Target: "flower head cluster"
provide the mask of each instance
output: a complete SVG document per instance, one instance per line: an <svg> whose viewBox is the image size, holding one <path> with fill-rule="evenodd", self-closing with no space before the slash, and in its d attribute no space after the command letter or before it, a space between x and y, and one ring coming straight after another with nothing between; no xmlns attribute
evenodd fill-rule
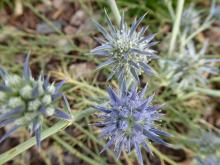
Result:
<svg viewBox="0 0 220 165"><path fill-rule="evenodd" d="M197 158L196 157L196 161L192 164L195 165L219 165L220 163L220 158L212 155L209 155L205 158L199 158L201 157Z"/></svg>
<svg viewBox="0 0 220 165"><path fill-rule="evenodd" d="M209 59L205 57L205 53L207 48L208 43L206 41L202 49L198 52L197 53L193 43L189 43L185 49L182 54L178 54L173 60L166 61L166 65L163 63L162 68L163 71L165 65L166 67L166 70L170 72L167 75L171 82L173 86L178 87L178 89L186 89L190 86L195 86L199 82L202 84L206 84L208 80L207 77L210 74L218 74L219 71L217 67L213 65L213 63L220 62L220 59Z"/></svg>
<svg viewBox="0 0 220 165"><path fill-rule="evenodd" d="M201 137L197 138L195 138L191 141L197 145L197 150L196 148L197 155L201 155L196 157L193 163L193 165L219 165L220 163L220 158L218 154L218 152L220 145L220 139L218 134L214 132L202 132L202 133ZM194 133L195 135L195 132Z"/></svg>
<svg viewBox="0 0 220 165"><path fill-rule="evenodd" d="M95 106L96 109L103 112L100 116L103 122L97 123L97 126L102 126L101 137L109 139L108 143L106 145L103 149L104 152L109 146L114 146L117 158L119 157L122 150L126 150L128 153L134 147L138 157L140 164L143 164L143 161L140 146L141 145L149 152L151 153L151 149L149 147L148 142L151 141L165 145L169 145L159 137L160 135L168 137L172 135L160 130L156 127L155 123L161 119L162 114L158 111L161 107L161 105L152 105L153 95L145 99L144 97L147 87L147 85L142 91L138 92L135 84L129 91L126 87L124 81L121 85L120 93L118 95L114 92L112 88L108 88L108 92L110 101L108 107L102 106Z"/></svg>
<svg viewBox="0 0 220 165"><path fill-rule="evenodd" d="M145 33L148 27L143 27L137 32L137 28L143 19L144 19L145 15L144 15L137 20L132 23L131 27L128 27L125 21L124 16L122 16L120 26L119 28L115 27L112 23L107 14L106 15L107 22L108 24L109 30L107 30L98 23L96 23L96 27L103 35L104 39L100 40L101 45L91 50L91 53L96 55L103 56L108 58L108 60L102 63L98 67L98 69L106 66L111 65L112 69L112 73L110 75L108 79L111 79L115 74L120 81L126 78L131 77L138 81L139 81L139 74L144 72L150 75L154 73L153 69L149 66L148 62L152 59L158 58L155 51L150 48L158 42L151 42L156 34L153 34L146 36Z"/></svg>
<svg viewBox="0 0 220 165"><path fill-rule="evenodd" d="M187 31L185 32L191 32L196 29L200 26L200 23L201 19L199 14L200 14L199 12L195 10L193 5L190 5L187 9L183 11L181 19L181 27L185 30Z"/></svg>
<svg viewBox="0 0 220 165"><path fill-rule="evenodd" d="M220 147L220 136L212 132L207 132L209 133L205 133L200 137L202 138L197 139L196 143L199 145L199 151L203 153L216 153L217 151Z"/></svg>
<svg viewBox="0 0 220 165"><path fill-rule="evenodd" d="M26 59L24 66L24 71L23 76L13 75L9 74L2 68L0 68L0 75L2 78L2 82L0 85L0 101L1 105L0 110L0 127L8 125L12 125L11 129L4 135L0 138L0 142L1 142L8 137L20 127L28 127L31 133L34 133L36 137L37 146L40 147L40 139L42 123L44 117L51 116L66 120L71 120L71 115L68 114L60 110L56 103L59 98L63 97L66 109L70 110L68 102L66 98L59 90L65 82L63 81L57 84L49 84L49 76L45 80L42 74L35 80L32 76L31 71L29 67L29 55Z"/></svg>
<svg viewBox="0 0 220 165"><path fill-rule="evenodd" d="M205 131L200 132L202 131L197 132L193 131L192 134L188 140L189 143L188 143L191 148L192 146L194 150L198 153L203 155L207 155L217 153L220 147L220 138L219 134L216 133L211 131L207 132Z"/></svg>

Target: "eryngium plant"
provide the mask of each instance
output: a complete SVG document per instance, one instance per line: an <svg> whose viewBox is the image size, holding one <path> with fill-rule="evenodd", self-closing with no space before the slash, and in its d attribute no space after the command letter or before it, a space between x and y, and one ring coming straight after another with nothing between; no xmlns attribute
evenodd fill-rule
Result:
<svg viewBox="0 0 220 165"><path fill-rule="evenodd" d="M104 38L100 40L101 45L91 50L91 53L95 55L107 57L109 59L98 66L98 69L102 68L106 66L111 65L112 69L112 72L107 79L111 79L115 74L119 80L123 80L125 78L133 78L137 81L139 81L139 76L143 71L149 75L151 75L154 73L153 69L149 66L148 62L152 59L157 59L158 57L155 51L150 48L158 42L151 42L156 34L147 35L146 37L145 33L149 27L143 27L137 32L137 28L143 19L144 19L145 15L144 15L137 20L132 23L131 27L128 27L126 23L123 14L122 16L119 28L114 26L106 13L106 18L108 25L109 29L107 30L98 23L95 23L97 28L102 34Z"/></svg>
<svg viewBox="0 0 220 165"><path fill-rule="evenodd" d="M208 44L209 43L205 42L202 49L198 52L196 52L196 48L192 42L191 42L189 43L188 43L186 48L184 49L182 53L176 54L175 58L174 59L161 61L160 62L161 69L169 83L167 84L169 85L176 89L183 90L185 90L193 86L197 86L198 84L199 83L203 85L207 83L208 79L207 78L209 74L218 74L219 71L217 66L212 65L217 62L220 62L220 59L214 59L206 58L205 54Z"/></svg>
<svg viewBox="0 0 220 165"><path fill-rule="evenodd" d="M201 157L196 158L196 161L192 164L195 165L220 165L220 158L213 155L209 155L205 158L201 158Z"/></svg>
<svg viewBox="0 0 220 165"><path fill-rule="evenodd" d="M217 133L213 131L209 131L209 132L202 130L197 131L193 130L194 131L190 132L189 138L187 138L186 142L183 143L188 144L186 145L198 154L196 155L206 155L213 154L217 153L220 148L220 135Z"/></svg>
<svg viewBox="0 0 220 165"><path fill-rule="evenodd" d="M213 132L206 132L208 133L204 133L200 138L194 139L194 141L198 146L197 153L198 151L204 154L209 154L207 153L212 154L217 153L220 147L220 136L217 134Z"/></svg>
<svg viewBox="0 0 220 165"><path fill-rule="evenodd" d="M191 4L188 8L183 11L181 18L181 27L182 27L184 31L189 32L191 32L199 28L201 19L199 14L200 14L199 12L194 9L194 5Z"/></svg>
<svg viewBox="0 0 220 165"><path fill-rule="evenodd" d="M103 120L95 125L102 127L101 134L101 138L106 138L109 140L105 146L102 151L106 150L108 147L113 146L118 159L123 149L129 153L134 146L140 164L143 164L143 161L140 146L141 144L146 150L146 151L151 153L148 143L151 141L165 145L169 145L165 141L160 138L160 135L170 137L171 135L161 130L157 127L155 122L158 122L163 114L158 111L163 105L152 105L153 95L145 99L144 97L147 87L147 85L143 90L138 93L137 88L135 85L129 91L126 87L123 81L119 94L116 94L112 88L108 87L109 102L109 106L95 106L96 109L103 112L99 117Z"/></svg>
<svg viewBox="0 0 220 165"><path fill-rule="evenodd" d="M56 103L59 98L63 97L66 109L70 110L68 102L66 98L59 90L65 82L63 81L57 84L49 84L49 76L45 80L42 74L35 80L32 76L31 71L29 67L29 56L27 56L24 66L23 76L13 75L9 74L2 68L0 68L0 74L3 80L0 86L0 100L1 104L0 127L11 125L11 129L7 132L0 138L0 142L1 142L8 137L20 127L26 127L30 130L31 134L35 134L36 138L36 143L39 148L40 146L40 142L41 130L43 123L44 117L53 116L62 119L67 120L71 120L71 115L68 114L60 110Z"/></svg>

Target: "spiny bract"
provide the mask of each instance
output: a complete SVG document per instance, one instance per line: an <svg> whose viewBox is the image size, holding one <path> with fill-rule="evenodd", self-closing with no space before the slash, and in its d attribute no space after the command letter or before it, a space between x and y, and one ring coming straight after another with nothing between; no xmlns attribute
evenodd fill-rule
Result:
<svg viewBox="0 0 220 165"><path fill-rule="evenodd" d="M101 138L105 138L110 139L102 151L106 150L106 149L114 144L115 152L118 159L123 149L129 152L134 147L138 157L140 164L143 164L143 161L140 146L141 145L149 152L151 153L151 150L148 145L149 141L152 141L160 144L169 145L159 137L160 135L169 137L171 135L167 133L156 128L155 122L160 121L162 114L158 111L162 105L151 105L154 95L151 96L144 100L144 95L146 91L147 85L143 90L139 92L134 84L130 91L126 88L124 81L121 85L119 96L114 92L112 88L108 87L108 92L110 101L108 107L100 106L95 106L96 109L104 113L99 116L103 121L95 124L98 126L102 126Z"/></svg>
<svg viewBox="0 0 220 165"><path fill-rule="evenodd" d="M108 65L112 65L112 72L107 79L111 79L113 75L116 75L121 82L124 78L128 78L132 77L139 82L138 74L139 76L143 71L150 75L154 73L153 69L149 66L148 62L152 59L157 59L159 56L155 55L156 51L152 50L150 47L158 43L156 42L151 42L155 35L156 34L152 34L145 37L145 33L148 27L141 27L140 31L136 31L140 23L144 19L145 15L144 15L137 20L133 22L130 29L125 22L123 14L121 20L120 24L120 28L114 27L106 12L106 17L109 29L109 31L105 29L98 23L96 23L96 27L103 35L104 39L100 39L101 46L99 46L90 51L92 52L90 53L100 56L108 57L108 60L102 63L98 67L98 69L102 68Z"/></svg>
<svg viewBox="0 0 220 165"><path fill-rule="evenodd" d="M203 85L208 82L207 76L210 74L218 74L219 70L218 71L218 67L214 66L213 63L220 62L220 59L210 59L205 57L205 54L208 44L209 43L205 42L203 48L198 52L197 53L193 43L194 42L190 42L182 53L176 54L175 59L160 61L160 64L162 72L165 72L166 78L170 80L169 81L170 85L176 89L184 90L188 88L193 86L197 86L199 81Z"/></svg>
<svg viewBox="0 0 220 165"><path fill-rule="evenodd" d="M1 105L0 126L1 127L5 126L9 124L12 125L11 129L4 135L0 138L0 142L1 142L8 137L20 127L28 127L31 133L35 133L37 146L40 147L40 143L41 129L43 122L43 118L49 116L53 116L62 119L67 120L71 120L71 115L68 114L60 110L57 106L56 101L61 97L63 97L66 109L70 111L70 107L66 98L59 90L65 82L63 81L57 84L49 84L49 77L45 78L41 74L36 81L32 76L31 71L29 67L29 56L27 56L24 66L23 76L13 75L8 74L4 69L0 67L0 75L3 81L0 85L0 101Z"/></svg>

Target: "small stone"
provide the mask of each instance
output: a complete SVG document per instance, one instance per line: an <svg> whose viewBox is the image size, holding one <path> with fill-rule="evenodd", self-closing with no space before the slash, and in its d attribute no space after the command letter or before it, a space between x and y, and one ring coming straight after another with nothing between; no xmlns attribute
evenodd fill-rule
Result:
<svg viewBox="0 0 220 165"><path fill-rule="evenodd" d="M85 21L86 17L86 15L84 11L83 10L78 10L71 18L70 20L70 24L77 26L79 26Z"/></svg>
<svg viewBox="0 0 220 165"><path fill-rule="evenodd" d="M79 64L74 64L70 66L70 71L73 76L78 79L79 78L85 78L87 79L92 78L93 75L92 74L93 70L96 68L95 64L91 63L77 63Z"/></svg>
<svg viewBox="0 0 220 165"><path fill-rule="evenodd" d="M57 30L61 31L62 27L62 23L59 21L55 21L51 23L53 24L53 26L53 27L52 27L46 23L42 23L38 24L36 29L38 33L43 34L50 34L56 32L55 27ZM53 28L54 26L55 28Z"/></svg>
<svg viewBox="0 0 220 165"><path fill-rule="evenodd" d="M90 37L86 36L85 35L82 39L82 44L80 44L80 48L88 48L88 45L92 45L94 40Z"/></svg>
<svg viewBox="0 0 220 165"><path fill-rule="evenodd" d="M54 7L58 9L63 3L63 0L53 0L53 3L52 3Z"/></svg>
<svg viewBox="0 0 220 165"><path fill-rule="evenodd" d="M83 26L79 26L81 27L76 31L79 32L87 32L88 34L88 32L96 30L96 26L95 28L94 24L91 19L85 19L84 24L83 22ZM100 18L95 15L94 18L94 20L98 20Z"/></svg>
<svg viewBox="0 0 220 165"><path fill-rule="evenodd" d="M64 28L64 32L67 34L72 34L76 33L77 29L74 27L69 25Z"/></svg>
<svg viewBox="0 0 220 165"><path fill-rule="evenodd" d="M72 50L72 47L68 40L63 38L64 39L60 39L53 43L57 46L60 47L61 47L64 52L67 53Z"/></svg>
<svg viewBox="0 0 220 165"><path fill-rule="evenodd" d="M0 13L0 25L6 24L9 19L9 17L5 10L1 10Z"/></svg>

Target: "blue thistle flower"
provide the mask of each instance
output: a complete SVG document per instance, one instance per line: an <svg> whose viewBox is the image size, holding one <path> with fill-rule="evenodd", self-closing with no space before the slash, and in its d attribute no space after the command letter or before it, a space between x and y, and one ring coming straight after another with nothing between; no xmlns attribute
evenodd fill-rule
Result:
<svg viewBox="0 0 220 165"><path fill-rule="evenodd" d="M195 151L197 152L197 154L205 155L217 153L217 152L220 147L220 136L217 132L211 131L197 130L199 131L192 130L194 131L190 132L190 135L186 142L187 146L191 148Z"/></svg>
<svg viewBox="0 0 220 165"><path fill-rule="evenodd" d="M109 75L108 80L112 78L115 74L121 82L124 78L132 78L139 82L139 75L143 72L151 76L155 71L149 66L148 62L153 59L157 59L159 56L155 55L156 51L150 48L158 43L156 42L151 42L155 36L155 34L153 34L146 36L145 33L149 27L143 27L137 32L137 28L141 22L144 18L146 14L141 17L137 20L133 22L130 29L125 22L124 15L122 16L119 28L115 27L112 23L109 17L106 12L106 18L109 30L107 30L98 23L95 23L97 28L101 33L105 39L98 39L101 45L91 50L91 53L95 55L107 57L108 59L97 67L99 69L109 65L111 65L112 69L112 73Z"/></svg>
<svg viewBox="0 0 220 165"><path fill-rule="evenodd" d="M195 161L194 165L220 165L220 158L212 155L209 155L205 158L197 157L196 160L198 161Z"/></svg>
<svg viewBox="0 0 220 165"><path fill-rule="evenodd" d="M0 67L0 75L3 81L0 85L0 104L1 102L0 128L10 124L13 127L0 138L0 143L21 127L26 127L30 130L31 134L35 134L36 138L36 143L39 148L40 146L41 139L40 139L43 122L44 117L51 116L61 119L67 120L71 120L71 115L64 112L57 106L57 100L62 97L63 97L66 109L70 111L69 105L67 99L63 94L59 92L60 89L64 83L64 80L57 84L54 83L50 84L48 76L45 80L44 76L40 75L36 81L32 76L31 71L29 67L29 56L27 56L24 65L23 76L15 75L8 74L4 69Z"/></svg>
<svg viewBox="0 0 220 165"><path fill-rule="evenodd" d="M117 95L112 88L108 87L108 93L110 101L108 107L102 106L93 106L98 110L103 113L99 116L103 121L95 124L98 126L102 126L101 134L101 138L105 138L109 139L109 140L101 152L105 150L109 147L114 145L115 152L118 159L123 149L129 153L134 146L140 164L143 164L143 161L140 146L141 144L146 150L152 154L152 152L148 145L149 141L151 141L165 145L169 145L165 141L160 138L160 135L170 137L171 135L159 129L155 126L155 122L159 121L163 115L158 111L163 105L151 105L154 95L151 96L144 100L144 96L147 89L147 85L143 90L138 93L137 88L135 85L129 91L126 87L125 82L123 80L119 94Z"/></svg>
<svg viewBox="0 0 220 165"><path fill-rule="evenodd" d="M219 72L218 67L214 66L213 63L220 62L220 59L209 59L205 57L205 53L209 42L205 42L202 48L199 52L196 52L195 46L194 46L193 42L190 42L182 53L176 55L174 59L160 61L161 69L165 74L166 77L170 83L175 89L179 89L184 90L191 86L195 86L199 83L204 85L208 82L207 75L210 74L218 74Z"/></svg>
<svg viewBox="0 0 220 165"><path fill-rule="evenodd" d="M216 153L218 150L220 146L220 136L217 134L213 132L206 132L208 133L204 133L200 138L195 139L195 141L199 146L199 151L203 153Z"/></svg>
<svg viewBox="0 0 220 165"><path fill-rule="evenodd" d="M198 12L198 11L194 9L194 5L192 3L188 8L183 11L181 18L181 24L180 24L183 29L187 32L191 32L199 28L201 20L200 16L200 12Z"/></svg>
<svg viewBox="0 0 220 165"><path fill-rule="evenodd" d="M187 45L187 49L185 49L184 53L179 59L178 57L176 62L179 65L176 71L177 72L178 72L175 76L175 77L179 83L179 85L183 87L183 88L187 88L190 85L195 85L197 81L198 81L203 84L206 84L208 81L207 76L204 75L207 74L218 74L219 71L217 67L212 64L213 63L220 62L220 59L209 59L205 58L205 54L208 44L208 42L205 42L203 47L197 54L196 51L194 44L192 42Z"/></svg>

